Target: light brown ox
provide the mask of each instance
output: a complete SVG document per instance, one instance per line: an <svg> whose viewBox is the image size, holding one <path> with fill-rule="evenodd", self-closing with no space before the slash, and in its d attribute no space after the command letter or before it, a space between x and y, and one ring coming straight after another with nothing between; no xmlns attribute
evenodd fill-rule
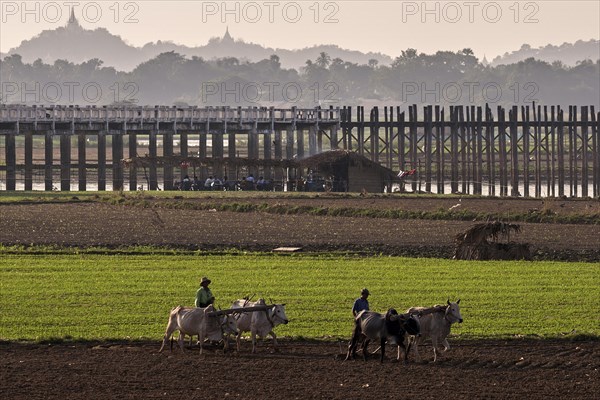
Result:
<svg viewBox="0 0 600 400"><path fill-rule="evenodd" d="M169 320L160 350L162 352L175 330L179 330L178 344L183 352L184 348L184 336L187 335L193 336L198 335L200 345L200 354L202 354L202 344L206 338L212 341L220 341L230 334L237 335L237 325L235 319L230 315L211 316L208 314L215 311L213 305L204 308L186 307L179 306L172 309L170 313ZM224 352L228 347L228 341L225 339Z"/></svg>
<svg viewBox="0 0 600 400"><path fill-rule="evenodd" d="M416 360L420 361L418 349L418 345L422 343L426 338L431 337L434 355L433 362L437 361L438 344L441 343L444 347L443 351L449 350L450 346L447 340L452 324L456 322L462 323L463 319L460 312L460 298L455 302L447 301L447 305L437 305L431 308L419 307L413 307L407 310L408 313L418 313L421 331L421 337L412 336L410 340L414 342L414 351Z"/></svg>
<svg viewBox="0 0 600 400"><path fill-rule="evenodd" d="M250 332L252 341L252 353L256 353L256 346L257 342L256 337L265 338L269 335L273 338L273 345L274 351L277 351L277 339L273 329L280 324L287 324L289 321L285 313L285 304L274 304L267 306L263 298L255 302L250 301L246 299L238 299L232 305L232 309L241 308L250 308L258 306L266 306L265 311L257 311L249 313L240 313L237 322L237 327L239 331L236 338L238 352L240 351L241 345L241 336L243 332Z"/></svg>

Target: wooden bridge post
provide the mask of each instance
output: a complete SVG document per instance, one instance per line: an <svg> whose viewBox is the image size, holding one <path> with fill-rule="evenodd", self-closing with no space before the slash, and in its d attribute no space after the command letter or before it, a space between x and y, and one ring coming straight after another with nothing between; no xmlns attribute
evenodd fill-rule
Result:
<svg viewBox="0 0 600 400"><path fill-rule="evenodd" d="M519 187L519 164L518 159L519 155L518 150L518 106L514 105L509 112L510 129L511 147L511 192L511 196L516 197L520 196Z"/></svg>
<svg viewBox="0 0 600 400"><path fill-rule="evenodd" d="M405 152L405 113L404 111L400 113L397 113L398 117L397 116L398 134L398 161L400 170L407 170L405 165L406 161ZM396 110L399 111L399 108ZM404 187L401 188L404 189Z"/></svg>
<svg viewBox="0 0 600 400"><path fill-rule="evenodd" d="M430 105L424 108L424 136L425 158L425 191L430 194L431 191L432 169L432 152L433 130L433 107Z"/></svg>
<svg viewBox="0 0 600 400"><path fill-rule="evenodd" d="M77 135L78 159L78 191L86 191L87 181L87 166L86 139L86 134L80 131Z"/></svg>
<svg viewBox="0 0 600 400"><path fill-rule="evenodd" d="M499 149L498 154L498 175L500 187L500 196L507 196L507 169L506 165L507 161L506 150L506 135L505 110L500 106L497 107L498 127L498 145Z"/></svg>
<svg viewBox="0 0 600 400"><path fill-rule="evenodd" d="M330 150L337 150L339 147L339 143L338 132L340 125L341 114L339 105L334 111L332 106L330 106L329 119L330 121L337 117L338 122L330 128Z"/></svg>
<svg viewBox="0 0 600 400"><path fill-rule="evenodd" d="M189 133L187 132L179 132L180 137L179 150L183 159L189 157L189 143L188 145ZM180 174L179 181L181 182L188 173L187 168L181 167L180 170ZM193 121L193 117L191 117L189 129L190 131L194 129Z"/></svg>
<svg viewBox="0 0 600 400"><path fill-rule="evenodd" d="M475 135L476 139L476 159L475 164L476 168L475 183L475 189L474 193L478 195L482 195L483 191L483 127L483 121L482 110L481 106L477 106L476 129Z"/></svg>
<svg viewBox="0 0 600 400"><path fill-rule="evenodd" d="M45 191L53 191L53 132L47 131L45 137L45 165L44 169L45 175Z"/></svg>
<svg viewBox="0 0 600 400"><path fill-rule="evenodd" d="M5 146L6 168L6 190L11 191L16 190L16 133L11 133L5 136Z"/></svg>
<svg viewBox="0 0 600 400"><path fill-rule="evenodd" d="M352 141L351 139L352 135L351 130L352 132L352 128L350 125L352 118L352 106L347 106L349 107L344 106L343 119L345 123L342 134L343 136L343 150L352 150Z"/></svg>
<svg viewBox="0 0 600 400"><path fill-rule="evenodd" d="M592 146L593 162L593 195L596 199L600 194L600 111L596 117L596 115L594 106L592 106L590 115L591 117Z"/></svg>
<svg viewBox="0 0 600 400"><path fill-rule="evenodd" d="M571 197L576 196L577 190L576 163L576 158L575 156L577 152L576 143L575 133L576 129L576 106L569 106L569 127L568 131L569 149L569 177L570 195Z"/></svg>
<svg viewBox="0 0 600 400"><path fill-rule="evenodd" d="M364 134L364 106L357 106L357 116L359 124L358 127L358 134L357 132L358 142L357 144L358 148L358 153L362 156L364 156L364 145L365 141Z"/></svg>
<svg viewBox="0 0 600 400"><path fill-rule="evenodd" d="M33 133L34 132L30 131L25 132L25 137L24 150L25 152L24 157L25 167L24 165L25 175L24 188L27 192L33 190Z"/></svg>
<svg viewBox="0 0 600 400"><path fill-rule="evenodd" d="M268 130L264 133L263 148L263 160L270 160L274 157L272 156L273 148L273 138L275 130L275 114L274 107L271 106L269 110L269 117L270 121ZM268 180L272 180L272 172L273 168L269 165L265 165L263 168L263 177Z"/></svg>
<svg viewBox="0 0 600 400"><path fill-rule="evenodd" d="M458 193L458 157L459 153L458 140L458 123L459 125L458 116L458 106L450 106L451 128L450 136L451 146L451 193Z"/></svg>
<svg viewBox="0 0 600 400"><path fill-rule="evenodd" d="M112 171L113 191L119 191L124 189L124 185L123 166L121 162L123 158L123 134L120 132L116 132L111 136L112 144Z"/></svg>
<svg viewBox="0 0 600 400"><path fill-rule="evenodd" d="M208 109L208 114L204 129L205 130L200 130L199 135L199 149L198 156L201 160L205 160L207 157L207 136L211 129L210 118L212 107ZM199 178L202 183L209 177L208 172L206 166L200 166Z"/></svg>
<svg viewBox="0 0 600 400"><path fill-rule="evenodd" d="M97 142L98 152L97 150L98 158L98 191L106 191L106 135L107 131L99 131L97 138Z"/></svg>
<svg viewBox="0 0 600 400"><path fill-rule="evenodd" d="M70 191L70 181L71 147L71 135L63 132L60 136L60 166L61 184L60 191Z"/></svg>
<svg viewBox="0 0 600 400"><path fill-rule="evenodd" d="M435 108L436 128L436 141L437 163L437 193L442 195L445 191L445 152L445 109L440 107L438 104Z"/></svg>
<svg viewBox="0 0 600 400"><path fill-rule="evenodd" d="M172 132L166 132L163 136L163 155L168 161L173 155L174 151L173 146L174 136L174 132L176 133L176 123L174 123L174 131ZM173 190L174 186L174 169L173 165L169 162L164 164L163 187L164 190Z"/></svg>
<svg viewBox="0 0 600 400"><path fill-rule="evenodd" d="M149 155L152 159L156 159L157 155L157 137L159 133L158 127L150 131L149 136ZM152 163L149 168L149 190L158 190L158 180L157 167L156 163Z"/></svg>
<svg viewBox="0 0 600 400"><path fill-rule="evenodd" d="M129 158L137 157L137 134L130 132L128 135L128 154ZM129 168L129 187L130 191L135 191L138 189L137 182L137 168L133 163Z"/></svg>
<svg viewBox="0 0 600 400"><path fill-rule="evenodd" d="M492 196L496 196L496 171L495 154L496 145L493 113L486 102L485 107L486 146L487 152L486 156L488 180L488 195Z"/></svg>
<svg viewBox="0 0 600 400"><path fill-rule="evenodd" d="M589 142L588 133L588 106L581 106L581 146L582 150L581 155L582 162L581 169L581 197L588 197L588 151Z"/></svg>
<svg viewBox="0 0 600 400"><path fill-rule="evenodd" d="M530 134L529 130L530 114L530 109L528 105L526 106L521 106L522 122L522 144L523 166L523 172L524 192L521 194L525 197L529 197L529 169L530 147Z"/></svg>
<svg viewBox="0 0 600 400"><path fill-rule="evenodd" d="M464 107L461 105L457 106L458 110L458 118L459 128L457 131L459 136L458 140L459 140L458 150L460 157L460 171L461 189L461 193L466 194L470 193L468 182L467 153L466 130Z"/></svg>
<svg viewBox="0 0 600 400"><path fill-rule="evenodd" d="M536 113L535 103L532 108L533 114L533 120L534 124L533 129L533 156L535 159L535 197L541 197L542 193L542 142L542 107L538 104ZM550 173L547 169L546 174Z"/></svg>
<svg viewBox="0 0 600 400"><path fill-rule="evenodd" d="M412 115L410 127L409 132L410 136L409 141L409 157L411 161L412 168L419 169L417 174L410 175L411 179L411 190L416 193L417 189L417 179L420 179L419 175L421 172L419 167L420 165L418 158L418 132L417 128L418 114L418 108L416 104L413 104L412 108Z"/></svg>
<svg viewBox="0 0 600 400"><path fill-rule="evenodd" d="M309 126L308 133L309 156L311 156L317 154L317 132L316 127L314 124Z"/></svg>
<svg viewBox="0 0 600 400"><path fill-rule="evenodd" d="M564 140L565 142L564 133L564 112L559 106L557 109L557 141L558 175L558 197L564 197L565 175L565 167Z"/></svg>
<svg viewBox="0 0 600 400"><path fill-rule="evenodd" d="M371 161L379 163L379 146L380 142L379 131L379 111L377 106L374 106L370 113L369 129L370 131L370 143Z"/></svg>

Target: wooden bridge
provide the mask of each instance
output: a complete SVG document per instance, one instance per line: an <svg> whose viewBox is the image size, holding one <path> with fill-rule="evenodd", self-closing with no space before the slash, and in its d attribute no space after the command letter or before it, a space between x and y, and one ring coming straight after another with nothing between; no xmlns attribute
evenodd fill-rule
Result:
<svg viewBox="0 0 600 400"><path fill-rule="evenodd" d="M151 159L175 157L196 157L214 161L193 172L203 179L210 175L235 177L241 173L252 173L278 180L287 179L286 173L269 161L298 159L332 149L352 150L393 170L417 169L417 173L408 177L404 188L412 191L510 196L598 196L600 192L600 114L591 106L541 106L535 105L513 106L509 109L469 106L440 107L424 106L420 117L417 106L372 107L366 120L364 107L295 108L283 109L260 107L156 107L34 106L0 105L0 190L33 189L35 184L43 180L45 190L54 190L54 182L60 182L60 190L85 190L92 185L103 191L111 181L113 190L136 190L141 179L145 180L149 189L172 189L174 181L189 173L186 165L156 164L141 172L137 167L124 168L123 159L145 155ZM256 160L241 171L224 160Z"/></svg>

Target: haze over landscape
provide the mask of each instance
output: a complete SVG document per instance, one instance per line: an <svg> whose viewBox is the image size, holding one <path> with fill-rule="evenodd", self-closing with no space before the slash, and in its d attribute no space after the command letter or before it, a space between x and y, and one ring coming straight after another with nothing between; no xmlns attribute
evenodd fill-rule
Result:
<svg viewBox="0 0 600 400"><path fill-rule="evenodd" d="M2 23L0 30L0 75L4 102L31 103L74 102L105 104L126 101L138 103L228 104L353 103L368 100L375 102L460 103L570 102L599 103L600 7L597 2L353 2L117 2L50 3L1 1ZM38 95L27 95L28 85L39 84L42 88L51 81L63 86L68 76L83 85L93 82L103 89L102 95L92 98L77 91L67 98L63 93L52 96L40 89ZM282 85L293 83L295 92L302 92L302 97L269 88L275 83ZM220 89L250 87L242 96L223 96ZM564 14L578 14L577 22L564 19ZM487 93L490 86L496 94Z"/></svg>

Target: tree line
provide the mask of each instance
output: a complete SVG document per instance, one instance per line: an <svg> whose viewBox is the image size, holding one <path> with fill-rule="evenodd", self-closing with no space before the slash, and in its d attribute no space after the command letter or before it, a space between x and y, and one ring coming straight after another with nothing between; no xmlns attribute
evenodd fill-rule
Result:
<svg viewBox="0 0 600 400"><path fill-rule="evenodd" d="M600 61L585 60L572 67L557 61L550 63L532 58L508 65L489 66L480 62L469 48L458 51L439 51L434 54L426 54L410 48L404 51L389 65L380 65L374 59L365 64L358 64L331 57L323 52L314 60L308 60L299 70L282 68L278 55L257 62L241 61L233 56L209 60L199 57L188 58L171 50L138 65L131 73L104 66L102 60L94 59L77 64L62 59L48 65L39 59L31 63L24 63L18 54L7 56L0 62L1 103L105 105L118 104L155 105L240 106L311 107L317 104L324 106L375 104L395 105L401 103L418 104L505 105L526 103L600 105Z"/></svg>

